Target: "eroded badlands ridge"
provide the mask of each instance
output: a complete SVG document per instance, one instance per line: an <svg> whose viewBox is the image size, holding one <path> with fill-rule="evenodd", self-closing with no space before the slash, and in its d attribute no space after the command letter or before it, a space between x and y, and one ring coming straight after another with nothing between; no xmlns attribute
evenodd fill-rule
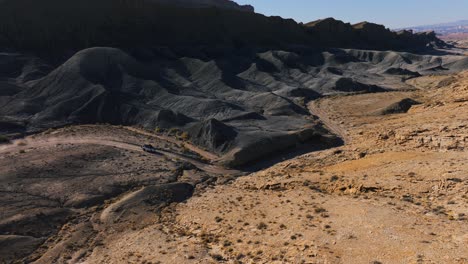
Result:
<svg viewBox="0 0 468 264"><path fill-rule="evenodd" d="M455 72L468 67L468 60L463 56L448 55L444 56L418 55L408 53L335 49L324 52L307 49L289 51L237 52L233 50L221 50L219 54L199 51L195 54L167 49L156 49L147 54L144 60L114 48L93 48L79 52L54 70L41 63L39 59L15 54L2 53L3 69L3 95L0 99L0 116L4 125L3 132L25 132L72 124L104 123L141 126L147 129L181 130L195 143L221 156L220 161L229 166L239 166L273 153L290 148L314 139L317 144L326 140L328 132L306 106L309 101L328 95L393 91L415 89L401 80L421 75Z"/></svg>

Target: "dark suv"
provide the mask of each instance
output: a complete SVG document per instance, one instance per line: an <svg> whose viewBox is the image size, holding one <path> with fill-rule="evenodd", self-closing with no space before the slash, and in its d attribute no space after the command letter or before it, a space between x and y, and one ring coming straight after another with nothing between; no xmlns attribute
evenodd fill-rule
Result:
<svg viewBox="0 0 468 264"><path fill-rule="evenodd" d="M151 153L157 153L156 148L155 148L151 145L149 144L145 144L147 145L143 145L142 148L143 151Z"/></svg>

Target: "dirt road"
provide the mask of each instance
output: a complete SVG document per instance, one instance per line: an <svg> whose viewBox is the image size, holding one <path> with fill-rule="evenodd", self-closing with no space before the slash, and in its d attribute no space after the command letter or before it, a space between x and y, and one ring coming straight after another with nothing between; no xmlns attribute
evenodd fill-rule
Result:
<svg viewBox="0 0 468 264"><path fill-rule="evenodd" d="M134 151L143 151L139 145L117 141L95 137L51 137L44 139L38 139L30 137L25 137L27 138L15 140L10 144L0 146L0 154L15 151L53 146L59 144L88 144L109 146ZM240 171L227 169L220 166L205 163L190 157L180 154L159 149L156 151L169 158L175 159L191 163L192 164L201 170L211 173L229 175L238 175L242 173Z"/></svg>
<svg viewBox="0 0 468 264"><path fill-rule="evenodd" d="M341 138L344 142L344 144L348 144L351 141L349 136L345 129L343 128L331 119L327 113L320 108L320 100L315 100L317 101L312 101L308 106L309 110L313 115L317 116L328 129L333 133Z"/></svg>

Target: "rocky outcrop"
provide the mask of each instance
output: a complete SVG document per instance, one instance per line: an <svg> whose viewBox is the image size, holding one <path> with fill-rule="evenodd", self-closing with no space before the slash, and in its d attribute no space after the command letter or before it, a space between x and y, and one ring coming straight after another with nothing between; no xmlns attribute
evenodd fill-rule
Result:
<svg viewBox="0 0 468 264"><path fill-rule="evenodd" d="M237 133L234 128L223 123L215 119L211 119L204 121L200 122L187 129L190 136L196 144L217 152L218 153L222 153L227 150L232 146L237 135Z"/></svg>
<svg viewBox="0 0 468 264"><path fill-rule="evenodd" d="M351 78L341 78L336 81L335 85L335 89L338 91L352 93L364 93L379 92L383 92L386 90L376 85L372 85L361 83L356 81Z"/></svg>
<svg viewBox="0 0 468 264"><path fill-rule="evenodd" d="M322 45L338 47L358 48L384 50L384 49L393 50L406 50L419 51L430 48L441 48L449 46L446 43L437 38L433 32L416 33L415 35L412 31L404 31L394 32L386 28L382 25L367 22L363 22L352 25L332 18L328 18L304 24L312 36L320 41Z"/></svg>
<svg viewBox="0 0 468 264"><path fill-rule="evenodd" d="M421 103L409 98L405 98L405 99L400 100L389 105L383 108L378 110L375 114L378 115L387 115L391 114L404 113L408 112L410 108L414 105L417 105Z"/></svg>
<svg viewBox="0 0 468 264"><path fill-rule="evenodd" d="M340 21L333 18L327 18L307 23L305 26L310 34L322 44L322 45L339 47L337 46L347 47L351 45L356 38L356 35L351 25L351 24Z"/></svg>
<svg viewBox="0 0 468 264"><path fill-rule="evenodd" d="M406 69L398 68L390 68L386 70L385 71L386 74L397 75L401 75L411 77L418 77L422 75L417 72L411 71Z"/></svg>

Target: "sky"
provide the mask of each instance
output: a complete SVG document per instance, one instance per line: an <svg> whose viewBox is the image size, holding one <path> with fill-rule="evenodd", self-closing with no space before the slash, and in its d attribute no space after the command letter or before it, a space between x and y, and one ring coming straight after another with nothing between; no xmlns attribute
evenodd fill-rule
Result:
<svg viewBox="0 0 468 264"><path fill-rule="evenodd" d="M332 17L347 22L354 23L366 21L382 24L389 28L398 28L432 24L457 21L468 19L468 0L363 0L234 0L240 4L249 4L254 6L257 13L261 13L270 16L275 15L287 18L292 18L298 22L308 22L323 18Z"/></svg>

